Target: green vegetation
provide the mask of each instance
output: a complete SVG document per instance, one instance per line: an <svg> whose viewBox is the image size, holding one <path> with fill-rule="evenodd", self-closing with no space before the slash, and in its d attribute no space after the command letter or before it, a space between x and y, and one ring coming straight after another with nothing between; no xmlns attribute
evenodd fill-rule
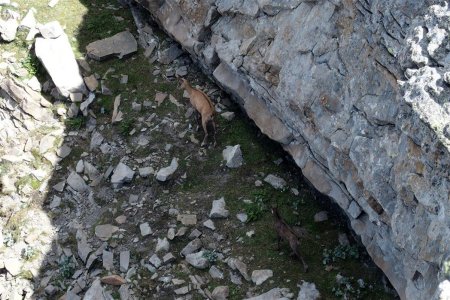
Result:
<svg viewBox="0 0 450 300"><path fill-rule="evenodd" d="M335 262L339 260L354 259L358 259L359 257L359 253L358 248L354 245L355 246L345 245L338 245L332 250L327 248L323 250L323 264L326 265Z"/></svg>

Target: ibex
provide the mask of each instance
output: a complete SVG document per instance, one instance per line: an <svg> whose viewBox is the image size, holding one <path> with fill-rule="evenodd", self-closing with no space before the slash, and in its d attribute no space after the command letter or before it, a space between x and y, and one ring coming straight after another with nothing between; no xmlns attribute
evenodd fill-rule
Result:
<svg viewBox="0 0 450 300"><path fill-rule="evenodd" d="M280 244L281 238L289 243L290 247L296 256L302 261L305 273L309 269L303 258L299 252L299 236L295 232L281 217L276 207L272 207L272 213L274 217L275 223L274 225L276 230L278 242L278 251L280 248Z"/></svg>
<svg viewBox="0 0 450 300"><path fill-rule="evenodd" d="M216 127L215 123L213 119L215 112L214 106L209 98L203 91L193 88L186 79L181 79L181 87L185 89L189 95L190 102L195 109L200 115L201 119L201 124L203 128L205 135L201 145L202 146L206 145L206 142L209 134L208 131L208 125L211 124L213 131L214 146L216 145L216 141L215 137Z"/></svg>

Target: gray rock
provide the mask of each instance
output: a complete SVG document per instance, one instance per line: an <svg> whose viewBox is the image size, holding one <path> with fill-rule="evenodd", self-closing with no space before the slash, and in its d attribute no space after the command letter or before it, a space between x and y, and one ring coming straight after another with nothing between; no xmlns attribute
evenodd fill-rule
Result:
<svg viewBox="0 0 450 300"><path fill-rule="evenodd" d="M187 68L186 66L182 66L176 69L176 76L181 77L183 77L187 75L188 71L187 72Z"/></svg>
<svg viewBox="0 0 450 300"><path fill-rule="evenodd" d="M190 240L198 238L202 235L202 232L195 228L194 231L193 229L189 236L189 239L192 239Z"/></svg>
<svg viewBox="0 0 450 300"><path fill-rule="evenodd" d="M183 52L176 44L172 44L170 47L160 52L159 57L158 59L160 63L165 64L169 64L174 60L180 56Z"/></svg>
<svg viewBox="0 0 450 300"><path fill-rule="evenodd" d="M101 285L100 279L95 279L93 283L89 289L86 292L83 298L83 300L105 300L109 299L105 296L105 292L102 286Z"/></svg>
<svg viewBox="0 0 450 300"><path fill-rule="evenodd" d="M75 172L73 172L75 171L71 172L66 181L69 186L76 191L80 193L84 193L88 191L89 189L89 187L85 182L83 178Z"/></svg>
<svg viewBox="0 0 450 300"><path fill-rule="evenodd" d="M169 179L177 169L178 167L178 160L177 158L173 158L170 165L167 167L163 168L158 171L156 175L156 179L163 182Z"/></svg>
<svg viewBox="0 0 450 300"><path fill-rule="evenodd" d="M264 179L264 181L268 183L273 187L276 189L281 189L285 188L286 184L287 184L285 180L284 179L272 174L268 174Z"/></svg>
<svg viewBox="0 0 450 300"><path fill-rule="evenodd" d="M162 251L165 252L169 251L170 245L167 239L168 238L159 239L158 237L157 244L155 250L156 254L157 253Z"/></svg>
<svg viewBox="0 0 450 300"><path fill-rule="evenodd" d="M203 226L209 229L214 230L216 229L213 221L209 219L207 220L204 222L203 221Z"/></svg>
<svg viewBox="0 0 450 300"><path fill-rule="evenodd" d="M243 162L242 151L241 153L240 145L237 145L233 146L228 146L222 151L223 158L226 162L226 166L230 168L237 168L241 166L242 166Z"/></svg>
<svg viewBox="0 0 450 300"><path fill-rule="evenodd" d="M127 300L131 299L131 296L129 290L129 285L122 285L119 289L120 300Z"/></svg>
<svg viewBox="0 0 450 300"><path fill-rule="evenodd" d="M17 20L13 19L9 19L5 21L1 19L0 20L0 37L1 37L3 41L10 42L14 40L15 40L19 24L18 24Z"/></svg>
<svg viewBox="0 0 450 300"><path fill-rule="evenodd" d="M247 300L261 300L284 299L289 299L285 296L289 294L289 289L277 288L273 288L267 292L257 296L249 298L244 299Z"/></svg>
<svg viewBox="0 0 450 300"><path fill-rule="evenodd" d="M128 166L121 162L120 162L114 170L113 174L111 178L111 184L112 182L114 188L118 188L122 186L124 183L131 182L134 176L134 171L129 168Z"/></svg>
<svg viewBox="0 0 450 300"><path fill-rule="evenodd" d="M349 215L355 219L359 217L360 216L362 212L361 207L355 202L357 201L352 201L349 206L348 211Z"/></svg>
<svg viewBox="0 0 450 300"><path fill-rule="evenodd" d="M229 295L229 290L228 286L218 286L213 290L212 294L212 298L215 300L224 300L228 299Z"/></svg>
<svg viewBox="0 0 450 300"><path fill-rule="evenodd" d="M111 37L96 41L91 43L86 46L86 51L89 58L100 61L116 56L120 58L125 57L134 53L137 51L137 44L136 40L132 34L128 31L117 33L117 34Z"/></svg>
<svg viewBox="0 0 450 300"><path fill-rule="evenodd" d="M252 272L251 279L256 285L260 285L268 279L273 276L273 271L268 269L264 269L266 270L255 270Z"/></svg>
<svg viewBox="0 0 450 300"><path fill-rule="evenodd" d="M57 291L56 287L50 284L46 288L45 286L44 292L47 293L45 294L49 296L53 296L55 295Z"/></svg>
<svg viewBox="0 0 450 300"><path fill-rule="evenodd" d="M115 232L116 232L120 229L118 227L110 224L105 224L101 225L97 225L95 228L95 234L100 240L105 241L109 240Z"/></svg>
<svg viewBox="0 0 450 300"><path fill-rule="evenodd" d="M181 250L180 254L183 256L187 256L187 255L195 252L201 248L202 247L202 243L200 239L198 238L196 238L190 242Z"/></svg>
<svg viewBox="0 0 450 300"><path fill-rule="evenodd" d="M229 272L231 282L236 285L242 285L242 279L241 279L242 277L235 273L230 271L230 274Z"/></svg>
<svg viewBox="0 0 450 300"><path fill-rule="evenodd" d="M162 262L157 255L158 254L154 254L150 257L149 261L154 267L158 269L162 264Z"/></svg>
<svg viewBox="0 0 450 300"><path fill-rule="evenodd" d="M304 281L303 280L300 286L299 285L300 289L297 300L313 300L320 299L320 294L316 287L314 283L311 283Z"/></svg>
<svg viewBox="0 0 450 300"><path fill-rule="evenodd" d="M76 169L75 169L77 173L83 173L84 171L84 161L82 160L80 160L77 162Z"/></svg>
<svg viewBox="0 0 450 300"><path fill-rule="evenodd" d="M225 209L225 200L223 197L217 200L214 200L212 204L212 208L209 215L210 218L227 218L229 215L229 211Z"/></svg>
<svg viewBox="0 0 450 300"><path fill-rule="evenodd" d="M222 271L215 266L214 265L209 269L209 273L213 279L223 279L224 277L224 275Z"/></svg>
<svg viewBox="0 0 450 300"><path fill-rule="evenodd" d="M240 222L245 223L246 223L248 219L248 215L245 213L239 213L237 214L236 215L237 218Z"/></svg>
<svg viewBox="0 0 450 300"><path fill-rule="evenodd" d="M62 192L64 189L66 182L67 181L62 181L58 183L53 186L53 189L59 192Z"/></svg>
<svg viewBox="0 0 450 300"><path fill-rule="evenodd" d="M58 149L57 154L58 156L63 159L70 155L72 148L71 148L66 144L64 144Z"/></svg>
<svg viewBox="0 0 450 300"><path fill-rule="evenodd" d="M221 113L221 115L225 120L230 121L234 119L235 115L235 113L233 112L223 112L225 113Z"/></svg>
<svg viewBox="0 0 450 300"><path fill-rule="evenodd" d="M142 236L146 236L153 233L152 232L152 231L148 223L147 222L145 223L140 224L140 231Z"/></svg>
<svg viewBox="0 0 450 300"><path fill-rule="evenodd" d="M151 167L142 167L144 168L139 168L139 175L144 178L145 178L155 173L155 170Z"/></svg>
<svg viewBox="0 0 450 300"><path fill-rule="evenodd" d="M198 269L205 269L209 267L209 261L203 256L204 252L202 251L200 251L200 252L188 254L185 259L189 264Z"/></svg>
<svg viewBox="0 0 450 300"><path fill-rule="evenodd" d="M328 212L326 211L321 211L317 213L314 216L314 222L323 222L328 220Z"/></svg>
<svg viewBox="0 0 450 300"><path fill-rule="evenodd" d="M58 38L37 38L35 44L35 51L37 56L51 77L53 82L61 95L68 97L70 93L85 93L87 91L82 78L70 44L67 36L59 25L61 33ZM53 26L58 27L59 24L53 23Z"/></svg>
<svg viewBox="0 0 450 300"><path fill-rule="evenodd" d="M163 262L164 264L168 264L173 262L177 260L176 259L175 256L171 253L167 253L167 254L163 256Z"/></svg>
<svg viewBox="0 0 450 300"><path fill-rule="evenodd" d="M130 259L130 251L126 250L120 252L120 262L119 260L120 268L120 272L124 272L124 273L128 271Z"/></svg>
<svg viewBox="0 0 450 300"><path fill-rule="evenodd" d="M173 228L169 228L168 232L167 233L167 237L169 240L173 240L175 237L175 229Z"/></svg>
<svg viewBox="0 0 450 300"><path fill-rule="evenodd" d="M92 75L85 77L84 76L84 81L88 89L92 92L96 90L98 88L99 84L98 80L97 79L93 73Z"/></svg>
<svg viewBox="0 0 450 300"><path fill-rule="evenodd" d="M102 258L103 264L104 269L108 271L113 270L114 266L114 260L113 253L105 250L103 250Z"/></svg>
<svg viewBox="0 0 450 300"><path fill-rule="evenodd" d="M231 269L235 270L237 269L242 276L242 277L248 281L252 280L251 279L251 278L248 274L247 269L247 265L240 260L238 259L233 258L229 258L227 262Z"/></svg>
<svg viewBox="0 0 450 300"><path fill-rule="evenodd" d="M78 254L82 261L85 262L86 262L88 255L92 252L92 248L91 247L87 241L87 237L83 230L79 229L78 228L76 235L77 244Z"/></svg>
<svg viewBox="0 0 450 300"><path fill-rule="evenodd" d="M197 216L194 214L179 214L177 217L177 221L181 222L184 225L189 226L196 225L197 223Z"/></svg>
<svg viewBox="0 0 450 300"><path fill-rule="evenodd" d="M52 201L49 206L51 208L49 209L54 209L59 207L61 203L61 198L55 195L54 194Z"/></svg>

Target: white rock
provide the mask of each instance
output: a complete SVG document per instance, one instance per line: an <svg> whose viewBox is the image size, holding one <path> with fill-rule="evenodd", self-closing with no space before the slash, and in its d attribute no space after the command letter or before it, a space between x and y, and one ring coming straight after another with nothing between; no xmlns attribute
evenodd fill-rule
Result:
<svg viewBox="0 0 450 300"><path fill-rule="evenodd" d="M252 273L251 278L254 284L255 283L256 285L260 285L269 278L273 276L273 271L268 269L263 269L265 270L254 270Z"/></svg>
<svg viewBox="0 0 450 300"><path fill-rule="evenodd" d="M311 283L303 281L302 280L302 284L299 286L300 288L299 294L297 300L315 300L320 298L320 294L316 287L314 283Z"/></svg>
<svg viewBox="0 0 450 300"><path fill-rule="evenodd" d="M286 185L287 184L285 180L279 177L272 174L268 174L264 179L265 182L269 183L273 187L276 189L283 189Z"/></svg>
<svg viewBox="0 0 450 300"><path fill-rule="evenodd" d="M40 83L36 77L34 76L27 81L27 85L33 90L39 92L40 92L42 88Z"/></svg>
<svg viewBox="0 0 450 300"><path fill-rule="evenodd" d="M9 273L13 276L17 276L20 273L22 264L21 263L18 258L8 258L10 259L6 259L2 262L4 262L4 266L8 272Z"/></svg>
<svg viewBox="0 0 450 300"><path fill-rule="evenodd" d="M78 65L77 63L68 38L59 25L61 33L58 38L49 39L43 38L37 38L35 44L35 49L36 55L42 63L51 77L60 94L66 97L68 97L70 93L77 93L75 92L86 93L86 88L84 82L80 74ZM52 34L55 35L55 28Z"/></svg>
<svg viewBox="0 0 450 300"><path fill-rule="evenodd" d="M39 30L42 36L46 39L55 39L59 37L63 34L64 34L64 31L58 21L54 21L47 23L39 27Z"/></svg>
<svg viewBox="0 0 450 300"><path fill-rule="evenodd" d="M12 18L5 21L1 19L0 20L0 35L3 40L7 42L11 42L12 41L16 38L17 30L19 25L17 21L18 20L16 20Z"/></svg>
<svg viewBox="0 0 450 300"><path fill-rule="evenodd" d="M85 262L90 252L91 253L92 252L92 248L90 246L87 241L87 237L85 233L80 229L78 229L76 234L77 246L78 250L78 254L82 261Z"/></svg>
<svg viewBox="0 0 450 300"><path fill-rule="evenodd" d="M223 158L226 162L226 166L230 168L237 168L241 166L242 166L243 162L242 151L241 153L240 145L237 145L233 146L228 146L222 151Z"/></svg>
<svg viewBox="0 0 450 300"><path fill-rule="evenodd" d="M156 179L163 182L169 179L172 174L177 170L178 166L178 160L177 158L173 158L171 162L170 166L166 167L161 169L157 172Z"/></svg>
<svg viewBox="0 0 450 300"><path fill-rule="evenodd" d="M224 197L221 198L217 200L214 200L212 204L212 208L209 215L210 218L227 218L229 215L229 211L225 209L225 202Z"/></svg>
<svg viewBox="0 0 450 300"><path fill-rule="evenodd" d="M163 260L164 264L166 264L174 262L176 260L175 256L171 253L166 253L168 254L164 255Z"/></svg>
<svg viewBox="0 0 450 300"><path fill-rule="evenodd" d="M175 229L173 228L169 228L167 235L167 237L169 240L173 240L175 237Z"/></svg>
<svg viewBox="0 0 450 300"><path fill-rule="evenodd" d="M34 28L36 25L36 20L35 15L36 11L34 8L30 8L25 16L22 20L20 24L20 27L22 27L30 29Z"/></svg>
<svg viewBox="0 0 450 300"><path fill-rule="evenodd" d="M229 258L227 262L231 269L235 270L237 269L242 276L248 281L252 280L251 279L247 271L247 266L245 263L238 259L233 258Z"/></svg>
<svg viewBox="0 0 450 300"><path fill-rule="evenodd" d="M225 112L220 115L226 120L230 121L234 119L235 115L235 113L233 112Z"/></svg>
<svg viewBox="0 0 450 300"><path fill-rule="evenodd" d="M133 179L134 175L134 171L126 165L124 163L120 162L115 169L111 178L111 184L112 182L114 188L118 188L122 186L124 182L129 182Z"/></svg>
<svg viewBox="0 0 450 300"><path fill-rule="evenodd" d="M152 231L148 223L146 222L147 223L140 224L140 231L142 236L146 236L152 233Z"/></svg>

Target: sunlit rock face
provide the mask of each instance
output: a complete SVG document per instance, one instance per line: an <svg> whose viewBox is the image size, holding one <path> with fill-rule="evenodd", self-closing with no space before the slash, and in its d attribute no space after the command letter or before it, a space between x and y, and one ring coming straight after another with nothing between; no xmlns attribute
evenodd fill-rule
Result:
<svg viewBox="0 0 450 300"><path fill-rule="evenodd" d="M140 0L140 4L148 10L156 21L196 59L203 69L238 101L264 133L281 144L292 156L307 178L318 190L334 199L347 214L355 231L376 263L386 274L402 299L430 299L439 297L438 285L444 280L445 274L442 266L450 252L449 152L450 142L450 46L449 42L450 14L446 1L377 0L371 1L324 0L310 1L297 0L279 1L251 0L162 0L158 1Z"/></svg>

